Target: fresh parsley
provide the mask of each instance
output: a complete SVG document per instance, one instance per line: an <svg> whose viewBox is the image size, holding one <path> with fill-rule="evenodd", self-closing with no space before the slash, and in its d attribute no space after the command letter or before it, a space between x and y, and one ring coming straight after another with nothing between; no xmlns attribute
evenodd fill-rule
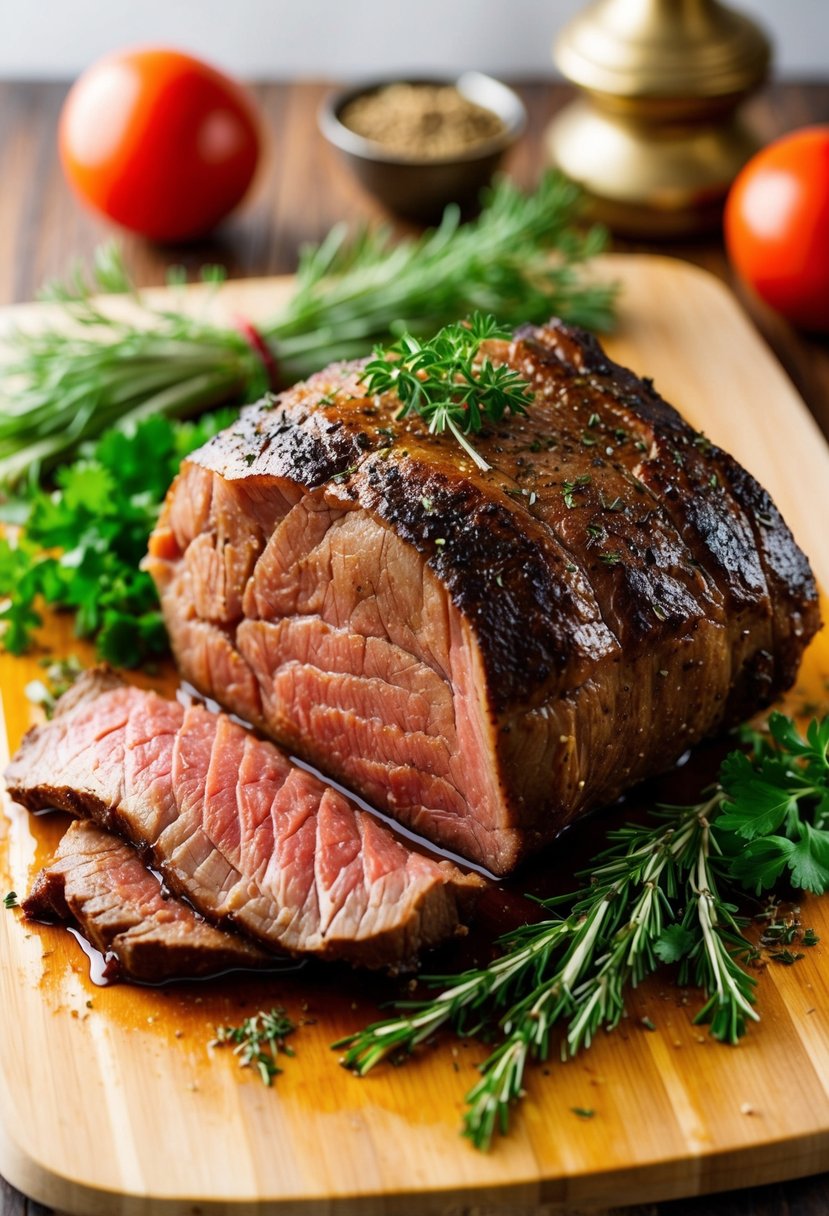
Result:
<svg viewBox="0 0 829 1216"><path fill-rule="evenodd" d="M728 874L757 895L775 885L787 871L793 887L820 894L829 888L829 717L812 720L803 739L791 720L778 713L769 716L769 735L752 758L736 751L725 759L721 771L722 807L717 826L725 833L723 849L731 856Z"/></svg>
<svg viewBox="0 0 829 1216"><path fill-rule="evenodd" d="M441 434L448 429L467 454L483 472L491 467L467 440L466 435L479 433L486 424L498 424L506 413L525 413L532 400L530 386L515 370L505 365L495 365L486 354L480 355L481 344L489 340L510 338L510 332L498 324L493 316L474 312L466 322L452 322L426 340L407 333L390 346L375 349L375 357L364 369L362 380L370 393L394 392L401 403L395 417L401 419L415 412L427 421L430 434Z"/></svg>
<svg viewBox="0 0 829 1216"><path fill-rule="evenodd" d="M679 984L700 987L705 997L694 1022L707 1023L714 1038L735 1044L759 1015L755 1007L757 979L746 967L759 956L759 949L745 934L738 902L743 891L763 891L784 878L794 887L819 894L829 889L829 717L812 721L802 737L789 717L771 714L768 735L753 734L754 753L731 752L721 766L718 783L695 805L655 807L647 821L609 832L609 845L579 877L583 884L571 895L541 901L546 917L506 934L500 941L502 953L491 964L455 975L425 978L438 995L398 1004L399 1015L376 1023L333 1045L345 1049L343 1064L362 1076L385 1058L404 1058L446 1026L461 1034L479 1033L493 1046L467 1099L464 1133L479 1150L487 1148L496 1132L507 1133L512 1106L524 1093L524 1073L530 1061L547 1059L556 1025L563 1024L562 1054L565 1059L589 1047L599 1030L614 1030L625 1013L626 992L663 964L676 965ZM797 940L799 922L778 919L778 903L773 900L762 940L774 961L788 966L804 956L786 945ZM807 929L802 945L815 945L818 936Z"/></svg>
<svg viewBox="0 0 829 1216"><path fill-rule="evenodd" d="M74 614L76 635L95 639L100 656L117 666L132 667L167 651L168 643L152 578L138 568L162 501L183 457L233 420L236 411L225 410L205 416L196 423L169 420L156 414L124 429L111 429L83 450L79 460L58 470L52 491L36 487L0 507L0 518L8 523L7 535L0 537L0 645L18 655L28 648L41 621L41 602Z"/></svg>

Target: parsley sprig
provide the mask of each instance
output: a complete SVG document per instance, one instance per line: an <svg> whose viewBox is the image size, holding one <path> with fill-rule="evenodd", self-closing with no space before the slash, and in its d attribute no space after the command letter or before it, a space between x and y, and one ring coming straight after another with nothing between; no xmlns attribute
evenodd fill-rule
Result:
<svg viewBox="0 0 829 1216"><path fill-rule="evenodd" d="M773 713L768 732L750 756L734 751L722 763L718 784L693 806L658 806L644 824L630 824L609 833L609 845L580 876L582 884L573 894L540 902L546 917L507 934L498 942L501 953L490 965L453 976L426 977L425 984L440 991L432 998L398 1003L399 1015L376 1023L333 1045L345 1049L344 1065L362 1076L387 1057L403 1058L446 1026L461 1035L479 1034L497 1043L480 1067L481 1077L467 1095L464 1133L478 1149L488 1148L496 1132L507 1133L512 1106L523 1094L527 1064L549 1057L555 1027L561 1024L560 1050L565 1059L589 1047L598 1031L615 1029L625 1013L625 993L663 964L678 964L678 983L701 988L705 998L694 1022L707 1023L714 1038L735 1044L759 1015L755 1007L756 978L745 968L760 952L746 936L738 909L741 890L760 891L787 876L792 886L819 894L829 889L829 717L810 723L804 739L789 718Z"/></svg>
<svg viewBox="0 0 829 1216"><path fill-rule="evenodd" d="M235 418L235 411L223 410L192 423L151 416L133 426L112 429L82 451L80 459L58 470L54 491L35 488L0 508L0 518L14 526L0 540L0 645L15 655L27 650L41 621L40 602L74 613L76 635L96 639L99 655L115 665L132 667L169 649L153 579L138 567L167 488L183 457Z"/></svg>
<svg viewBox="0 0 829 1216"><path fill-rule="evenodd" d="M731 753L723 763L720 776L724 802L717 826L733 836L724 846L730 854L729 873L746 888L758 894L775 885L787 871L792 886L818 894L829 889L829 717L811 721L803 739L790 719L780 714L770 715L768 738L759 741L753 760L740 752Z"/></svg>
<svg viewBox="0 0 829 1216"><path fill-rule="evenodd" d="M379 394L394 392L401 403L395 416L399 419L416 412L427 421L430 434L440 434L448 429L467 454L483 472L491 467L468 441L466 435L479 433L487 423L498 424L506 413L525 413L532 400L530 386L515 370L504 365L495 365L486 354L480 355L481 343L494 339L509 339L510 331L499 324L493 316L474 312L466 322L454 322L441 328L433 337L423 340L407 332L389 347L375 349L375 359L368 363L361 377L369 392Z"/></svg>

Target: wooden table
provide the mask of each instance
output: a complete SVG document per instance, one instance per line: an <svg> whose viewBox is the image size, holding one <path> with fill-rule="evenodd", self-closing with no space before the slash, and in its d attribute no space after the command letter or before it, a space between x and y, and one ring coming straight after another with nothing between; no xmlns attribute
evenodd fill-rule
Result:
<svg viewBox="0 0 829 1216"><path fill-rule="evenodd" d="M336 220L388 219L361 191L316 131L315 113L324 89L321 85L263 85L256 89L273 143L249 205L210 242L162 250L126 236L123 241L126 262L139 284L160 284L170 262L184 265L193 275L204 262L221 262L232 277L292 272L302 243L319 239ZM63 181L55 152L55 129L65 86L33 83L0 83L0 304L31 299L46 279L65 274L73 259L86 257L109 232L75 203ZM820 1216L829 1209L829 1174L790 1183L720 1196L613 1210L619 1216ZM829 438L829 340L797 333L737 288L746 307ZM767 137L813 122L829 122L829 84L772 86L752 101L756 124ZM524 184L533 184L541 163L541 136L552 114L568 99L569 89L548 82L519 86L529 110L529 130L506 166ZM734 285L719 238L663 245L617 242L615 247L665 252L698 263ZM0 1179L0 1216L49 1216L48 1210L17 1193Z"/></svg>

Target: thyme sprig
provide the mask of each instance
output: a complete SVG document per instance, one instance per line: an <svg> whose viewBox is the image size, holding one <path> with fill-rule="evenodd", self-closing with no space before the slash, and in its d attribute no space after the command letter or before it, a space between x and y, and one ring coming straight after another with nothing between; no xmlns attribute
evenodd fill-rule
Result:
<svg viewBox="0 0 829 1216"><path fill-rule="evenodd" d="M279 1053L289 1056L294 1056L293 1048L285 1042L286 1037L296 1031L296 1025L287 1015L283 1007L275 1007L267 1012L262 1011L243 1020L239 1026L221 1026L216 1028L216 1035L210 1046L231 1046L242 1067L255 1067L263 1083L267 1086L271 1086L275 1077L282 1071L277 1062Z"/></svg>
<svg viewBox="0 0 829 1216"><path fill-rule="evenodd" d="M544 320L553 314L597 330L612 323L615 288L584 276L582 264L605 245L605 233L597 227L582 233L573 227L581 199L576 186L551 172L526 196L504 178L486 196L480 217L462 224L457 206L448 207L439 226L416 238L394 243L387 228L366 228L351 237L345 225L337 225L318 246L303 251L296 277L296 291L282 312L262 325L253 343L245 327L217 326L182 310L155 307L135 290L113 245L101 249L90 272L79 270L49 293L73 324L52 324L35 332L15 332L6 339L12 355L0 370L0 485L41 476L118 421L136 422L150 414L189 417L226 401L241 402L261 396L277 367L281 383L291 383L333 360L357 357L377 343L405 332L422 335L475 310L496 314L504 325ZM132 298L129 316L111 300L96 298L96 292L124 292ZM208 267L207 278L216 285L223 275L218 267Z"/></svg>
<svg viewBox="0 0 829 1216"><path fill-rule="evenodd" d="M505 365L495 365L486 354L480 355L481 344L489 340L510 338L510 331L499 324L493 316L474 312L467 321L449 323L428 339L421 339L408 332L389 347L375 349L375 359L368 363L361 376L369 392L379 394L394 392L401 403L395 417L399 420L414 412L426 419L430 434L440 434L448 429L467 454L483 472L491 467L465 437L471 433L479 433L486 423L498 424L506 413L525 413L533 398L529 384L513 369Z"/></svg>
<svg viewBox="0 0 829 1216"><path fill-rule="evenodd" d="M608 833L609 845L580 876L583 884L571 895L540 901L546 917L506 934L498 944L502 953L490 964L453 977L427 977L424 983L439 990L435 997L398 1003L399 1015L370 1025L333 1046L346 1049L342 1064L363 1076L387 1056L403 1058L446 1026L461 1035L482 1034L499 1040L480 1067L481 1077L467 1094L464 1133L478 1149L488 1148L496 1132L507 1133L512 1104L523 1095L527 1064L549 1057L555 1027L561 1023L560 1054L566 1059L589 1047L600 1030L612 1031L624 1016L626 993L663 964L679 964L678 981L701 988L705 999L694 1020L709 1025L713 1037L734 1045L759 1016L755 1007L756 979L746 968L759 954L744 932L736 901L741 889L761 889L788 872L792 885L815 892L829 890L829 759L829 717L811 723L804 739L788 717L772 714L768 733L752 756L732 752L721 765L718 783L697 803L686 806L657 806L644 824L630 824Z"/></svg>

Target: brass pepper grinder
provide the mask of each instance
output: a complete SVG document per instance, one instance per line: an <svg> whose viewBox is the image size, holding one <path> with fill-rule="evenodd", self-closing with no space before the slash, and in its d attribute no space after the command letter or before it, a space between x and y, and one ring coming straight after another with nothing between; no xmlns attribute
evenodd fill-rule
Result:
<svg viewBox="0 0 829 1216"><path fill-rule="evenodd" d="M555 43L553 57L561 72L585 93L556 116L545 135L549 160L586 188L592 214L619 232L650 237L677 236L714 227L720 222L723 200L731 180L760 143L738 113L741 102L765 80L772 50L764 32L752 21L715 0L596 0L565 27Z"/></svg>

